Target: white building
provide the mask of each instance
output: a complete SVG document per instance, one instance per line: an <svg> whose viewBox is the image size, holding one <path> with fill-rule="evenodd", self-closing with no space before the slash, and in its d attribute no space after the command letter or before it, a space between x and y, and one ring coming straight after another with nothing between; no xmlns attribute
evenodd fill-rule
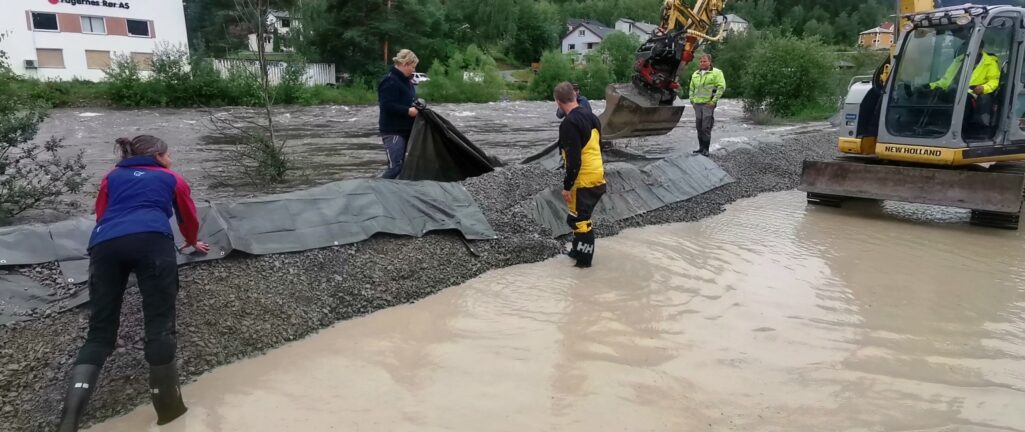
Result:
<svg viewBox="0 0 1025 432"><path fill-rule="evenodd" d="M155 48L162 43L187 49L188 43L183 3L177 0L4 0L5 12L0 15L0 30L7 33L0 46L8 55L12 68L16 73L35 78L67 80L75 78L97 81L105 78L103 69L108 68L113 57L118 54L130 55L144 71L152 68L150 61Z"/></svg>
<svg viewBox="0 0 1025 432"><path fill-rule="evenodd" d="M615 30L593 21L580 21L570 27L570 31L562 38L562 53L566 54L571 53L582 55L587 53L598 46L604 39L607 35Z"/></svg>
<svg viewBox="0 0 1025 432"><path fill-rule="evenodd" d="M287 45L288 36L292 30L297 30L299 26L298 19L290 16L289 12L281 11L272 11L268 16L266 21L268 30L264 37L264 52L275 52L274 46L275 38L281 38L280 51L294 51L294 48ZM250 51L254 52L258 51L257 39L258 37L256 33L249 34L249 47Z"/></svg>
<svg viewBox="0 0 1025 432"><path fill-rule="evenodd" d="M630 34L635 36L642 41L646 41L654 32L659 27L655 25L625 18L620 18L615 24L615 30Z"/></svg>
<svg viewBox="0 0 1025 432"><path fill-rule="evenodd" d="M725 25L724 31L726 35L744 33L750 28L749 22L734 14L727 14L716 19L720 25Z"/></svg>

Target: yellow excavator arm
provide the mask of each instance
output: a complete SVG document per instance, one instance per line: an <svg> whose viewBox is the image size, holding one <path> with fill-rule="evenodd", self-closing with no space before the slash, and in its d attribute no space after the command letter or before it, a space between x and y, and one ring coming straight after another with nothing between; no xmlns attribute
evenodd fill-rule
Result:
<svg viewBox="0 0 1025 432"><path fill-rule="evenodd" d="M721 40L725 29L720 28L719 34L713 37L707 34L713 29L716 18L720 16L725 6L725 0L698 0L693 8L689 7L681 0L666 0L663 10L660 30L665 34L676 33L680 32L685 39L684 53L681 61L685 65L693 59L693 54L700 40L712 42L717 42Z"/></svg>
<svg viewBox="0 0 1025 432"><path fill-rule="evenodd" d="M678 76L686 65L693 60L694 53L701 41L720 41L724 33L721 29L716 37L709 35L725 6L726 0L696 0L691 7L682 0L666 0L663 6L661 25L637 50L632 82L628 84L612 84L606 90L606 108L600 117L603 128L603 139L610 140L666 134L675 128L684 111L684 107L674 105L679 87Z"/></svg>

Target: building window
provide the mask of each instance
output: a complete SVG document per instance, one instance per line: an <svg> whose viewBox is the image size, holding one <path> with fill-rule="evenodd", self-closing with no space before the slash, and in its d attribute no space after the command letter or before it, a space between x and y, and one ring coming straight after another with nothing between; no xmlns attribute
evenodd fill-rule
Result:
<svg viewBox="0 0 1025 432"><path fill-rule="evenodd" d="M575 44L569 44L568 47L569 50L574 50L576 49Z"/></svg>
<svg viewBox="0 0 1025 432"><path fill-rule="evenodd" d="M131 53L131 57L133 61L137 66L139 71L153 71L152 58L152 53Z"/></svg>
<svg viewBox="0 0 1025 432"><path fill-rule="evenodd" d="M83 33L98 34L106 34L106 31L104 18L100 17L82 16L81 21L82 29Z"/></svg>
<svg viewBox="0 0 1025 432"><path fill-rule="evenodd" d="M143 37L151 37L150 26L149 21L128 19L127 24L128 34L132 36Z"/></svg>
<svg viewBox="0 0 1025 432"><path fill-rule="evenodd" d="M109 69L111 62L110 51L100 51L86 50L86 61L88 69Z"/></svg>
<svg viewBox="0 0 1025 432"><path fill-rule="evenodd" d="M579 30L578 35L580 36L584 36L586 35L586 31L584 30Z"/></svg>
<svg viewBox="0 0 1025 432"><path fill-rule="evenodd" d="M59 31L58 19L56 13L47 13L31 12L33 30L42 31Z"/></svg>
<svg viewBox="0 0 1025 432"><path fill-rule="evenodd" d="M595 43L588 43L587 45L587 49L590 50L594 48Z"/></svg>
<svg viewBox="0 0 1025 432"><path fill-rule="evenodd" d="M63 54L61 49L36 49L37 59L37 67L42 68L65 68Z"/></svg>
<svg viewBox="0 0 1025 432"><path fill-rule="evenodd" d="M284 28L290 28L290 19L281 19L281 27Z"/></svg>

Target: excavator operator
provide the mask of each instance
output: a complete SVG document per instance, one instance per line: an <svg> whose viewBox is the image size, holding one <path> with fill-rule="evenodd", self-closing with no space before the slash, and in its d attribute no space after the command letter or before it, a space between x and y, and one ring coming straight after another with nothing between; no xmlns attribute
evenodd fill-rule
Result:
<svg viewBox="0 0 1025 432"><path fill-rule="evenodd" d="M969 100L965 114L966 124L970 125L977 130L988 130L991 124L993 109L993 94L999 87L1000 73L999 58L985 51L984 42L980 42L980 50L975 59L975 65L969 83L969 92L972 96ZM926 85L929 91L948 91L952 85L956 85L969 41L966 38L958 50L958 54L940 79Z"/></svg>

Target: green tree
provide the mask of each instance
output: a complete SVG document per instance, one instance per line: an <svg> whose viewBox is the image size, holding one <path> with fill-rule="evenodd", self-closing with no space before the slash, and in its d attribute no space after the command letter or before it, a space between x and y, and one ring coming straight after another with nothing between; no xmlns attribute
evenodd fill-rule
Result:
<svg viewBox="0 0 1025 432"><path fill-rule="evenodd" d="M570 80L574 78L573 65L572 60L566 55L556 50L546 51L542 56L540 69L535 77L530 84L529 91L531 96L540 100L552 100L554 88L559 82Z"/></svg>
<svg viewBox="0 0 1025 432"><path fill-rule="evenodd" d="M47 107L17 89L16 82L20 79L11 73L6 52L0 50L0 223L5 223L12 217L68 193L79 192L86 181L82 151L70 158L62 158L59 154L65 147L60 138L52 137L41 144L33 142L39 130L39 126L47 117ZM1 43L4 35L0 35Z"/></svg>
<svg viewBox="0 0 1025 432"><path fill-rule="evenodd" d="M517 18L516 34L512 37L508 50L513 59L526 64L538 61L544 51L558 45L563 29L563 25L556 9L550 3L544 2L533 3L529 1L520 8Z"/></svg>
<svg viewBox="0 0 1025 432"><path fill-rule="evenodd" d="M770 36L759 41L750 57L750 62L746 69L743 84L745 108L752 113L763 109L773 115L783 117L792 116L803 110L821 108L831 103L836 92L834 84L833 55L830 49L815 38L802 40L792 36Z"/></svg>
<svg viewBox="0 0 1025 432"><path fill-rule="evenodd" d="M605 90L608 85L613 82L610 69L602 57L602 53L597 50L588 53L585 57L586 62L582 67L575 70L573 76L573 81L579 83L580 87L580 93L590 99L604 99Z"/></svg>
<svg viewBox="0 0 1025 432"><path fill-rule="evenodd" d="M432 102L485 102L498 101L504 89L504 81L499 74L495 61L475 45L471 45L464 51L455 53L445 62L434 62L429 71L430 80L420 85L422 96Z"/></svg>
<svg viewBox="0 0 1025 432"><path fill-rule="evenodd" d="M831 42L834 38L832 26L818 21L818 20L813 19L804 23L803 34L805 38L816 37L825 42Z"/></svg>
<svg viewBox="0 0 1025 432"><path fill-rule="evenodd" d="M605 38L596 50L598 60L608 66L610 78L615 82L629 82L634 74L635 54L641 43L635 36L618 31L614 31Z"/></svg>

